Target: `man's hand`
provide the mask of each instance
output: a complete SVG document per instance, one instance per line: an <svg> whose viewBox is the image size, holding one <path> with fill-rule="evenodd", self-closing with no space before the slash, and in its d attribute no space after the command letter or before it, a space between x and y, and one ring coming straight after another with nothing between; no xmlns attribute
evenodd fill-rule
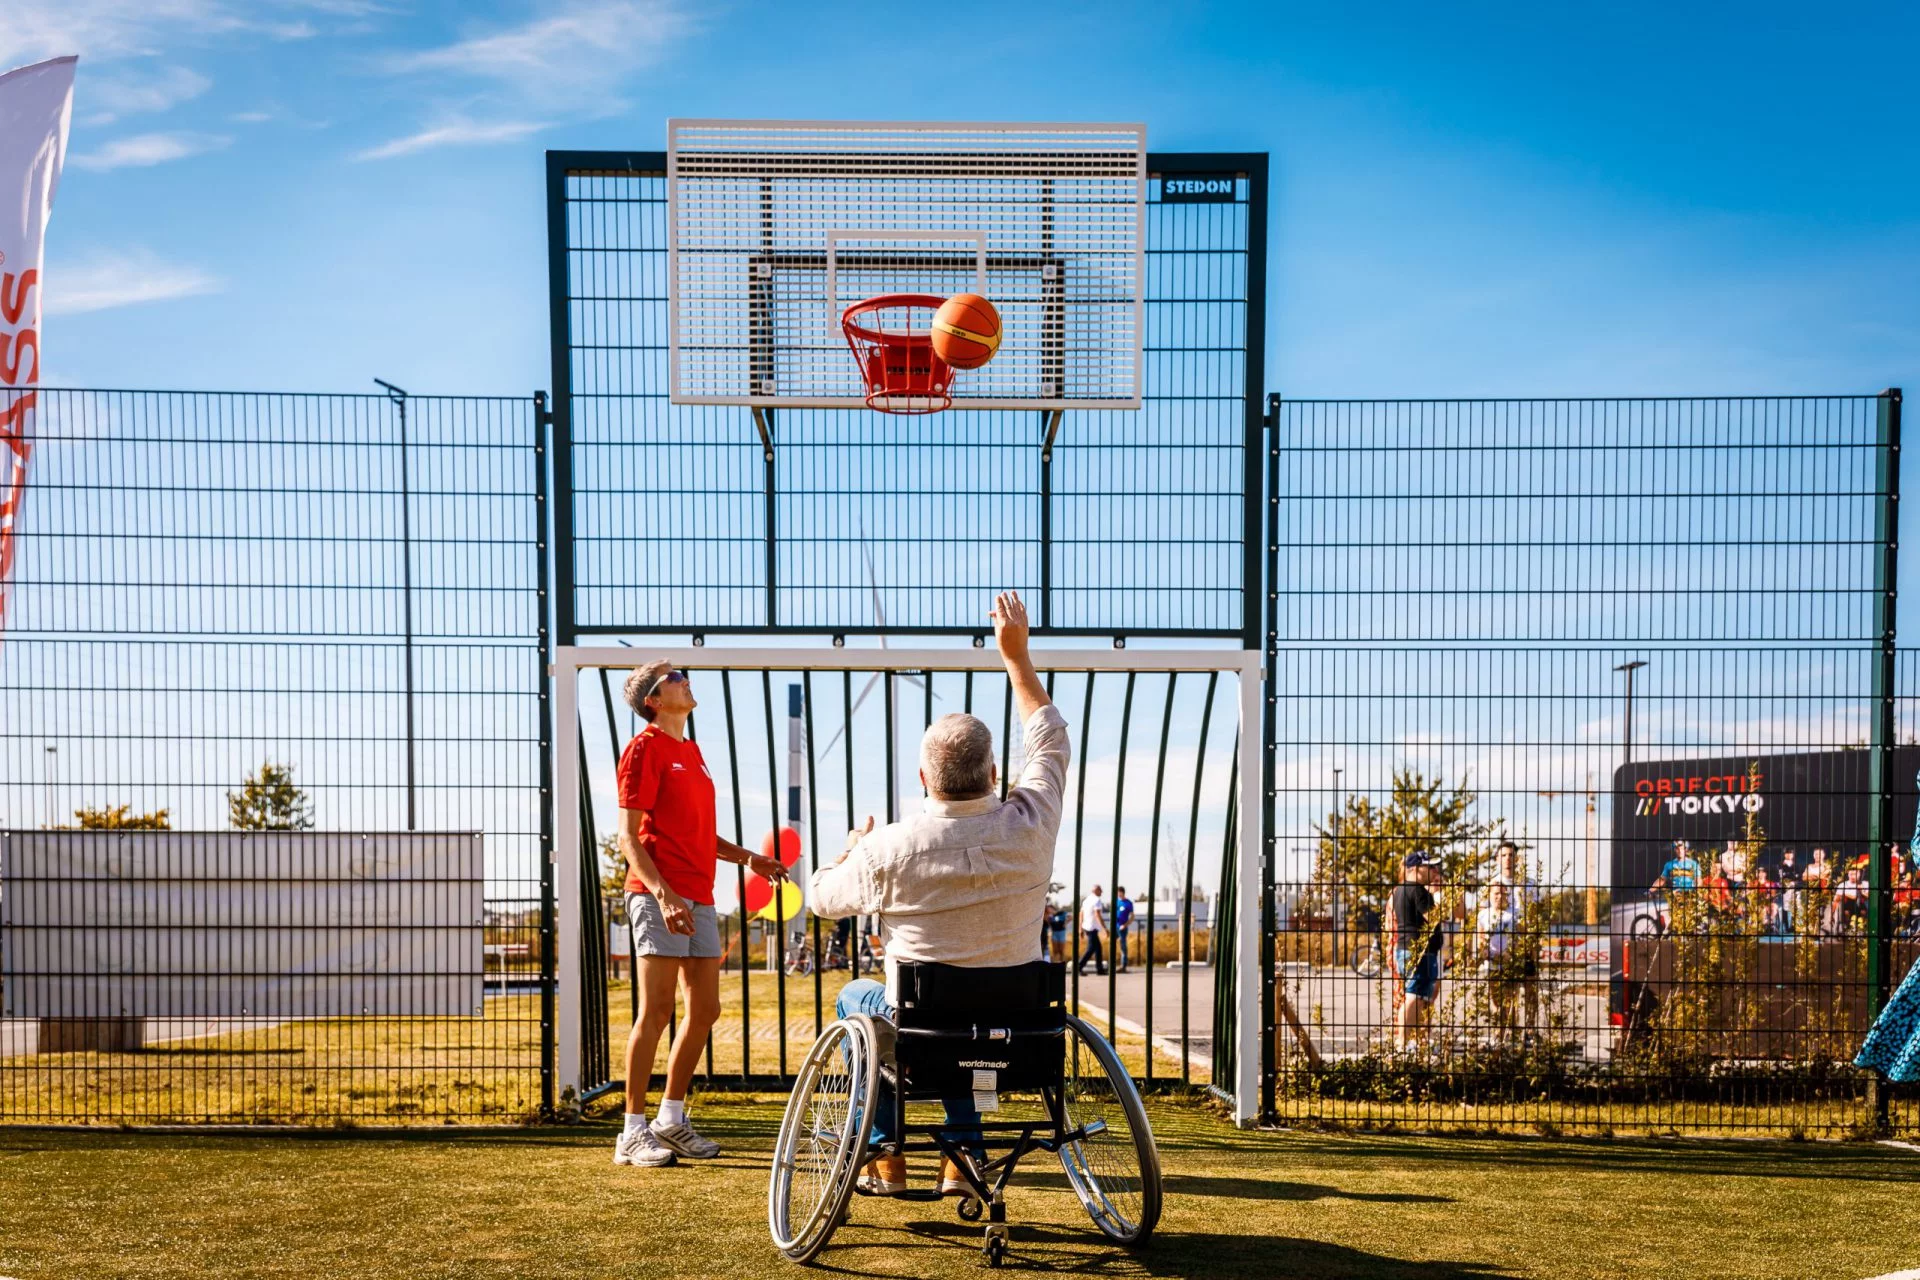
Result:
<svg viewBox="0 0 1920 1280"><path fill-rule="evenodd" d="M876 821L875 817L871 814L866 817L863 825L849 831L846 843L842 853L836 860L834 866L843 862L857 844L875 829Z"/></svg>
<svg viewBox="0 0 1920 1280"><path fill-rule="evenodd" d="M763 854L755 853L750 855L746 865L749 871L773 883L779 883L789 880L788 869L776 858L769 857Z"/></svg>
<svg viewBox="0 0 1920 1280"><path fill-rule="evenodd" d="M681 896L671 889L662 886L662 890L655 895L670 934L694 935L695 929L691 908Z"/></svg>
<svg viewBox="0 0 1920 1280"><path fill-rule="evenodd" d="M1003 659L1010 663L1025 663L1030 661L1029 652L1030 629L1026 607L1015 590L997 594L990 616L994 628L997 648Z"/></svg>
<svg viewBox="0 0 1920 1280"><path fill-rule="evenodd" d="M1049 704L1050 700L1032 664L1029 649L1030 630L1027 611L1017 592L1007 591L997 595L989 616L995 629L997 647L1007 671L1014 695L1019 718L1022 725L1039 708Z"/></svg>

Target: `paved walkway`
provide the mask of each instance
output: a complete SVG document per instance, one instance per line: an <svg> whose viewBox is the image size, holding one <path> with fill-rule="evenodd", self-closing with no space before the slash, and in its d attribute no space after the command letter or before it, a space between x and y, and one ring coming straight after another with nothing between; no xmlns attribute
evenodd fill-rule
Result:
<svg viewBox="0 0 1920 1280"><path fill-rule="evenodd" d="M1211 1069L1214 972L1210 966L1195 966L1187 970L1162 967L1152 972L1151 1035L1163 1058L1178 1062L1185 1047L1195 1069ZM1102 1032L1108 1031L1110 1009L1116 1029L1143 1036L1150 1030L1147 1003L1149 983L1144 970L1137 968L1113 976L1110 1001L1109 979L1090 970L1079 979L1080 1015ZM1182 987L1186 988L1186 1036L1182 1040ZM1069 974L1069 996L1071 1000L1073 977Z"/></svg>

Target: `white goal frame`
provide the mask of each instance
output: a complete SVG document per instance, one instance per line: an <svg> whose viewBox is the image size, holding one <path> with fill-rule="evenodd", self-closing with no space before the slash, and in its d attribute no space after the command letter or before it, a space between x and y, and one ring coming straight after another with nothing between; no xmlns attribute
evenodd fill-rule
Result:
<svg viewBox="0 0 1920 1280"><path fill-rule="evenodd" d="M664 659L698 672L732 669L760 671L951 672L1004 670L998 654L990 649L858 649L777 647L607 647L559 646L552 665L555 841L553 852L556 911L556 1093L582 1092L583 922L581 918L579 675L585 669L632 669L639 661ZM1257 1119L1261 1065L1260 950L1263 827L1262 706L1264 672L1260 652L1247 650L1035 649L1035 664L1042 672L1225 672L1238 675L1238 809L1235 953L1236 1057L1231 1089L1216 1079L1215 1088L1230 1094L1235 1122L1245 1127Z"/></svg>

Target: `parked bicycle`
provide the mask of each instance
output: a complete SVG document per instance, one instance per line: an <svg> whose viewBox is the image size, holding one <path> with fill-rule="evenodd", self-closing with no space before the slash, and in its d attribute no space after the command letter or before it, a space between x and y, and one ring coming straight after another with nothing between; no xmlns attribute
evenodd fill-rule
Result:
<svg viewBox="0 0 1920 1280"><path fill-rule="evenodd" d="M814 969L814 955L804 930L796 929L790 935L784 958L784 968L789 975L810 975Z"/></svg>

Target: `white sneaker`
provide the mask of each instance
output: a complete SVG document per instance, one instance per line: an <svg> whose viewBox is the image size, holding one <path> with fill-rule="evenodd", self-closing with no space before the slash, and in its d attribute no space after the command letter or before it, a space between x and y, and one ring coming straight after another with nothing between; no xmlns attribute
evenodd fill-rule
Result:
<svg viewBox="0 0 1920 1280"><path fill-rule="evenodd" d="M614 1165L627 1165L647 1167L658 1167L672 1165L677 1160L674 1151L660 1144L649 1127L643 1126L637 1129L623 1132L616 1145L613 1161Z"/></svg>
<svg viewBox="0 0 1920 1280"><path fill-rule="evenodd" d="M718 1143L698 1133L686 1122L670 1125L663 1124L658 1118L651 1124L651 1133L656 1142L673 1152L694 1159L710 1159L717 1156L721 1149Z"/></svg>

